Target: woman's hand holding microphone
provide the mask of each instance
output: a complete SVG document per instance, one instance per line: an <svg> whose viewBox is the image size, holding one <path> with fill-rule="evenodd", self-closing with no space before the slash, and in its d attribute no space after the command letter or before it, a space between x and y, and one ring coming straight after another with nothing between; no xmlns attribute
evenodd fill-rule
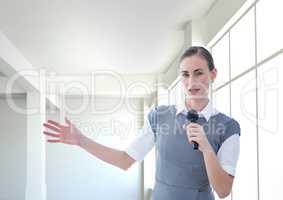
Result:
<svg viewBox="0 0 283 200"><path fill-rule="evenodd" d="M207 138L202 126L196 123L189 123L187 126L186 123L183 127L186 131L189 143L193 144L192 143L193 141L197 143L198 143L198 149L203 152L203 153L212 151L213 150Z"/></svg>

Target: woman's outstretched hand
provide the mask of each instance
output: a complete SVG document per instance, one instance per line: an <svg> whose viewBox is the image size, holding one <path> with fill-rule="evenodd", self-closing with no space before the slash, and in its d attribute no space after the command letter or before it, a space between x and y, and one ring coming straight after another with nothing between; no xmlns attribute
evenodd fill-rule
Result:
<svg viewBox="0 0 283 200"><path fill-rule="evenodd" d="M73 123L71 123L65 116L65 119L66 125L62 125L52 120L48 120L47 122L43 124L43 126L55 132L52 133L46 130L43 132L45 135L53 137L53 139L48 139L47 142L54 143L63 143L73 145L80 145L80 141L82 136L82 133L77 129Z"/></svg>

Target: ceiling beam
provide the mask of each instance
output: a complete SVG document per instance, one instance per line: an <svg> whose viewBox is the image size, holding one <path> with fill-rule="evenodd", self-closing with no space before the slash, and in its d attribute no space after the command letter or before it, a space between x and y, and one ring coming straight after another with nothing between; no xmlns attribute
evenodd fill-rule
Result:
<svg viewBox="0 0 283 200"><path fill-rule="evenodd" d="M10 41L1 31L0 33L0 70L5 76L9 77L9 81L12 82L25 91L28 92L40 91L41 86L40 83L42 77L36 75L40 74L39 70L33 67L29 62L21 53ZM47 102L51 103L57 106L57 104L54 100L54 98L47 97Z"/></svg>
<svg viewBox="0 0 283 200"><path fill-rule="evenodd" d="M19 85L13 84L13 86L7 77L0 77L0 95L10 95L21 94L25 94L26 92L26 91L19 87L17 86Z"/></svg>

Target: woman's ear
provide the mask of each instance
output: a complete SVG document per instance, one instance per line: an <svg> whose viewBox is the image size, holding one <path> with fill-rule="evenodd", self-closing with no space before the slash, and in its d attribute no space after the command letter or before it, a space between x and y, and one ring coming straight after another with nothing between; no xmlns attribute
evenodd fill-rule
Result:
<svg viewBox="0 0 283 200"><path fill-rule="evenodd" d="M216 80L217 74L217 69L214 67L210 72L210 78L211 82L214 82L215 78Z"/></svg>

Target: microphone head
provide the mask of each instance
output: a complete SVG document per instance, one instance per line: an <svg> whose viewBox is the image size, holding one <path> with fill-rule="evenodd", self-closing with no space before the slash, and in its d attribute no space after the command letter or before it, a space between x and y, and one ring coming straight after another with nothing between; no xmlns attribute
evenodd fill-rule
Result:
<svg viewBox="0 0 283 200"><path fill-rule="evenodd" d="M196 110L191 109L187 114L187 119L191 122L196 123L197 119L198 121L199 116Z"/></svg>

